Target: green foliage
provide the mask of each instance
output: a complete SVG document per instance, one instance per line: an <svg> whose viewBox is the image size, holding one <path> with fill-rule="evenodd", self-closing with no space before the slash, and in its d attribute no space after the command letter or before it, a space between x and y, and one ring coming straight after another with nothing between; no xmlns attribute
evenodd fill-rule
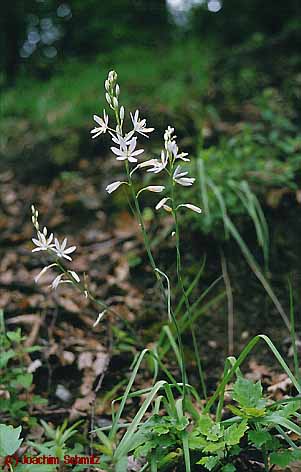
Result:
<svg viewBox="0 0 301 472"><path fill-rule="evenodd" d="M33 375L27 372L26 366L24 364L24 356L41 349L39 346L25 347L24 342L26 337L22 336L20 327L15 331L10 331L6 332L4 328L4 319L3 312L0 312L0 348L1 352L0 363L1 388L5 394L0 397L0 410L5 414L9 414L11 419L18 421L22 420L31 424L35 423L35 418L31 417L29 411L29 403L24 398L32 389ZM44 404L48 402L37 395L29 397L34 404ZM21 395L24 399L19 399Z"/></svg>
<svg viewBox="0 0 301 472"><path fill-rule="evenodd" d="M65 455L73 456L77 455L80 458L80 454L84 452L84 445L74 441L74 436L77 432L77 426L82 423L79 421L68 427L68 422L64 421L62 425L55 428L49 424L42 420L41 423L44 429L44 433L47 439L45 442L40 443L29 441L27 443L32 449L32 451L38 452L38 454L53 457L57 457L63 464ZM53 464L40 464L38 469L42 472L55 472L57 469L57 465ZM16 469L16 472L31 472L32 466L24 464L19 464ZM85 468L85 465L77 465L71 470L80 471Z"/></svg>
<svg viewBox="0 0 301 472"><path fill-rule="evenodd" d="M139 434L136 439L136 444L134 450L134 456L139 458L141 457L145 458L150 462L152 460L156 462L159 468L165 465L169 464L169 465L181 457L181 443L182 441L181 434L187 427L189 423L188 418L182 417L180 420L170 416L165 416L153 415L150 420L145 423L139 430Z"/></svg>
<svg viewBox="0 0 301 472"><path fill-rule="evenodd" d="M235 423L227 427L225 427L221 422L215 422L212 418L207 415L201 415L197 425L189 435L189 445L191 449L196 450L202 453L202 457L198 460L197 464L202 464L207 470L219 470L225 472L233 470L234 472L236 470L235 466L231 463L241 450L239 446L241 440L248 429L247 420L244 420L239 423Z"/></svg>
<svg viewBox="0 0 301 472"><path fill-rule="evenodd" d="M133 111L139 106L150 121L155 121L156 127L164 129L167 115L173 114L180 129L186 127L184 115L190 115L207 88L208 75L203 72L208 69L210 62L208 49L194 42L186 42L161 48L161 53L139 46L132 47L124 46L115 50L109 55L100 53L91 64L78 61L70 61L60 68L59 73L47 82L43 82L29 78L20 78L14 88L6 91L1 98L1 108L2 112L0 121L1 141L0 152L3 159L17 161L21 159L38 168L47 161L49 165L63 166L78 159L81 155L80 150L84 145L86 155L93 155L95 150L90 139L90 130L93 125L92 115L96 112L101 113L105 104L103 100L99 101L98 111L95 107L95 97L99 97L106 76L107 70L118 64L118 70L124 78L123 103ZM187 94L187 82L190 86L189 98ZM162 56L168 57L168 61L161 61ZM134 63L139 63L139 68L133 67ZM26 152L23 151L26 142Z"/></svg>
<svg viewBox="0 0 301 472"><path fill-rule="evenodd" d="M22 427L14 428L12 426L8 426L4 424L0 424L0 456L4 457L7 455L11 455L15 453L20 446L22 442L20 438Z"/></svg>

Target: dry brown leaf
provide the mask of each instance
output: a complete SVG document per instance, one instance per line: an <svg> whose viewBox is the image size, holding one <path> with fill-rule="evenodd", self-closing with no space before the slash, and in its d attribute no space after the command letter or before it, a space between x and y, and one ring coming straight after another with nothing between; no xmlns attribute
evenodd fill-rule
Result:
<svg viewBox="0 0 301 472"><path fill-rule="evenodd" d="M286 374L280 374L278 377L278 381L275 383L274 383L268 387L268 391L271 393L275 393L280 390L285 393L287 391L288 387L292 385L292 382Z"/></svg>
<svg viewBox="0 0 301 472"><path fill-rule="evenodd" d="M80 353L80 354L78 358L78 366L79 370L81 370L87 368L91 368L93 361L93 353L88 351Z"/></svg>
<svg viewBox="0 0 301 472"><path fill-rule="evenodd" d="M93 364L93 369L96 375L97 376L102 374L106 369L108 365L109 359L109 355L105 353L101 352L98 352L96 356L96 358Z"/></svg>

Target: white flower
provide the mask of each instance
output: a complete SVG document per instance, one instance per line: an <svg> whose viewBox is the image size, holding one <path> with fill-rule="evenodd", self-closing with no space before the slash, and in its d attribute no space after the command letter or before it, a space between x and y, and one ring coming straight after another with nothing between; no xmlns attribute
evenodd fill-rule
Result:
<svg viewBox="0 0 301 472"><path fill-rule="evenodd" d="M39 230L39 225L38 218L39 214L38 210L35 209L34 205L31 205L32 217L32 221L33 225L38 232Z"/></svg>
<svg viewBox="0 0 301 472"><path fill-rule="evenodd" d="M93 116L94 120L99 126L94 128L91 130L92 138L93 139L97 137L101 134L106 133L106 132L108 128L108 116L104 109L104 113L103 118L100 117L96 115Z"/></svg>
<svg viewBox="0 0 301 472"><path fill-rule="evenodd" d="M151 166L151 168L147 170L147 172L158 173L162 171L162 170L166 168L168 161L168 155L162 149L161 154L161 159L153 159L143 162L145 163L139 164L139 167L146 167Z"/></svg>
<svg viewBox="0 0 301 472"><path fill-rule="evenodd" d="M45 274L47 270L55 266L58 266L56 265L58 264L54 263L52 264L51 264L43 268L35 278L35 282L37 283L40 278Z"/></svg>
<svg viewBox="0 0 301 472"><path fill-rule="evenodd" d="M181 204L176 208L185 207L193 211L198 213L202 213L202 209L192 204Z"/></svg>
<svg viewBox="0 0 301 472"><path fill-rule="evenodd" d="M148 186L142 189L143 190L147 190L153 192L158 193L162 192L165 188L164 186Z"/></svg>
<svg viewBox="0 0 301 472"><path fill-rule="evenodd" d="M48 237L47 235L48 231L46 227L44 227L43 232L37 231L37 235L38 239L32 238L33 243L37 246L37 247L32 250L32 252L41 251L46 251L53 248L55 244L52 244L53 237L53 233L51 233Z"/></svg>
<svg viewBox="0 0 301 472"><path fill-rule="evenodd" d="M190 186L194 183L195 179L195 178L184 177L189 173L187 172L181 172L181 170L180 166L177 166L173 175L173 180L179 184L183 186Z"/></svg>
<svg viewBox="0 0 301 472"><path fill-rule="evenodd" d="M148 138L147 134L145 133L149 133L155 130L153 129L155 128L147 128L146 125L146 119L144 119L140 120L139 115L139 110L136 110L134 117L131 112L130 114L133 125L134 131Z"/></svg>
<svg viewBox="0 0 301 472"><path fill-rule="evenodd" d="M112 183L108 185L107 184L106 191L110 194L116 190L123 184L127 184L127 182L119 181L117 181Z"/></svg>
<svg viewBox="0 0 301 472"><path fill-rule="evenodd" d="M169 197L165 197L159 201L155 208L157 210L158 210L163 207L164 207L166 203L170 198Z"/></svg>
<svg viewBox="0 0 301 472"><path fill-rule="evenodd" d="M53 248L52 249L56 254L58 257L67 259L68 260L72 261L72 258L68 255L72 253L76 250L76 246L72 246L68 248L66 248L67 242L67 238L64 239L61 244L59 242L57 238L55 238L55 243Z"/></svg>
<svg viewBox="0 0 301 472"><path fill-rule="evenodd" d="M93 325L93 327L96 327L99 323L105 314L107 310L102 311L104 312L99 313L97 318Z"/></svg>
<svg viewBox="0 0 301 472"><path fill-rule="evenodd" d="M80 279L78 275L75 271L71 270L68 270L68 271L71 275L74 280L79 283L80 283Z"/></svg>
<svg viewBox="0 0 301 472"><path fill-rule="evenodd" d="M164 141L168 141L172 139L172 136L174 132L174 128L169 126L168 127L165 131L164 134Z"/></svg>
<svg viewBox="0 0 301 472"><path fill-rule="evenodd" d="M182 161L189 162L190 160L190 159L185 157L189 154L188 153L182 152L183 153L178 153L179 150L177 145L175 141L168 141L166 144L166 148L172 155L174 159L174 160L179 159L184 160Z"/></svg>
<svg viewBox="0 0 301 472"><path fill-rule="evenodd" d="M63 283L64 283L69 281L62 280L62 279L64 275L65 274L61 274L56 277L55 278L51 284L51 288L55 290L56 290L59 285Z"/></svg>
<svg viewBox="0 0 301 472"><path fill-rule="evenodd" d="M137 162L136 156L137 156L144 152L144 150L143 149L135 150L137 143L137 139L136 137L132 138L129 142L125 141L124 139L119 136L120 143L120 147L119 149L115 147L111 147L112 152L117 156L116 160L126 160L126 159L130 162Z"/></svg>

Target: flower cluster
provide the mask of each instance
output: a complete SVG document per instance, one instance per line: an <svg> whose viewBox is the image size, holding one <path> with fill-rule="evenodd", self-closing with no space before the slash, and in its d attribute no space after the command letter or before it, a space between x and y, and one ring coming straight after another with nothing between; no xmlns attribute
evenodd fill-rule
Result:
<svg viewBox="0 0 301 472"><path fill-rule="evenodd" d="M56 289L60 284L67 283L79 283L80 279L77 273L72 270L66 270L63 266L61 262L64 259L72 261L71 255L76 250L76 246L67 247L67 237L60 243L58 239L54 237L53 233L49 234L46 226L41 232L38 220L39 213L32 204L31 208L32 212L32 222L37 233L36 238L32 238L32 242L34 243L35 247L32 252L46 251L49 256L52 260L51 264L45 266L35 278L36 283L50 268L56 268L60 270L60 274L55 277L51 284L52 289Z"/></svg>
<svg viewBox="0 0 301 472"><path fill-rule="evenodd" d="M146 123L146 119L141 119L139 110L129 114L132 126L131 130L127 132L124 131L125 110L124 106L120 106L120 87L117 81L117 73L111 70L105 83L105 94L106 100L110 107L114 111L116 122L115 128L109 126L109 119L105 109L102 118L94 114L94 120L98 125L91 130L92 138L95 138L101 134L108 132L114 144L110 149L118 161L124 161L127 175L127 180L113 182L106 187L106 191L110 194L117 190L122 185L126 185L132 187L132 177L135 172L140 169L145 169L149 173L158 174L165 170L169 176L170 188L176 184L186 187L190 186L194 183L195 179L188 176L188 171L184 170L179 162L189 162L188 154L179 150L174 132L174 128L168 126L164 134L164 145L159 158L154 158L138 163L138 156L142 155L145 149L137 148L137 135L139 134L147 138L149 134L155 130L151 127L147 127ZM185 207L198 213L202 213L199 207L186 202L175 207L173 195L163 198L156 206L157 211L162 207L164 210L172 212L181 207ZM166 188L166 185L150 185L139 190L136 197L140 195L142 191L149 191L157 193L163 192ZM172 207L166 204L169 199L173 203ZM135 167L130 168L130 164L135 164Z"/></svg>

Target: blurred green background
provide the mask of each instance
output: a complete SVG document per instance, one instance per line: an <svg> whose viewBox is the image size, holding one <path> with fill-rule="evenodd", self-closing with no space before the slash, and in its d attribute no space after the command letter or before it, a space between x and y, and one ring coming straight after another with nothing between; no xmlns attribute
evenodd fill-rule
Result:
<svg viewBox="0 0 301 472"><path fill-rule="evenodd" d="M235 251L238 246L250 266L259 263L267 278L271 272L278 276L281 266L285 275L293 269L298 276L300 256L298 233L300 229L300 174L301 152L300 111L301 81L301 3L297 0L109 0L62 1L54 0L9 0L2 6L0 51L1 71L0 164L2 169L11 169L19 180L35 183L68 174L76 178L79 162L86 159L92 167L95 159L109 155L109 142L104 140L91 141L90 134L93 113L101 114L104 106L103 83L109 70L114 69L118 71L123 103L133 111L138 108L156 130L153 136L154 150L159 152L163 132L167 125L175 126L181 147L190 153L197 183L191 190L190 200L204 208L204 216L187 215L196 231L211 237L203 246L210 252L212 237L220 244L232 239L236 243L228 249L229 259L233 262L232 273L238 271L240 260Z"/></svg>

